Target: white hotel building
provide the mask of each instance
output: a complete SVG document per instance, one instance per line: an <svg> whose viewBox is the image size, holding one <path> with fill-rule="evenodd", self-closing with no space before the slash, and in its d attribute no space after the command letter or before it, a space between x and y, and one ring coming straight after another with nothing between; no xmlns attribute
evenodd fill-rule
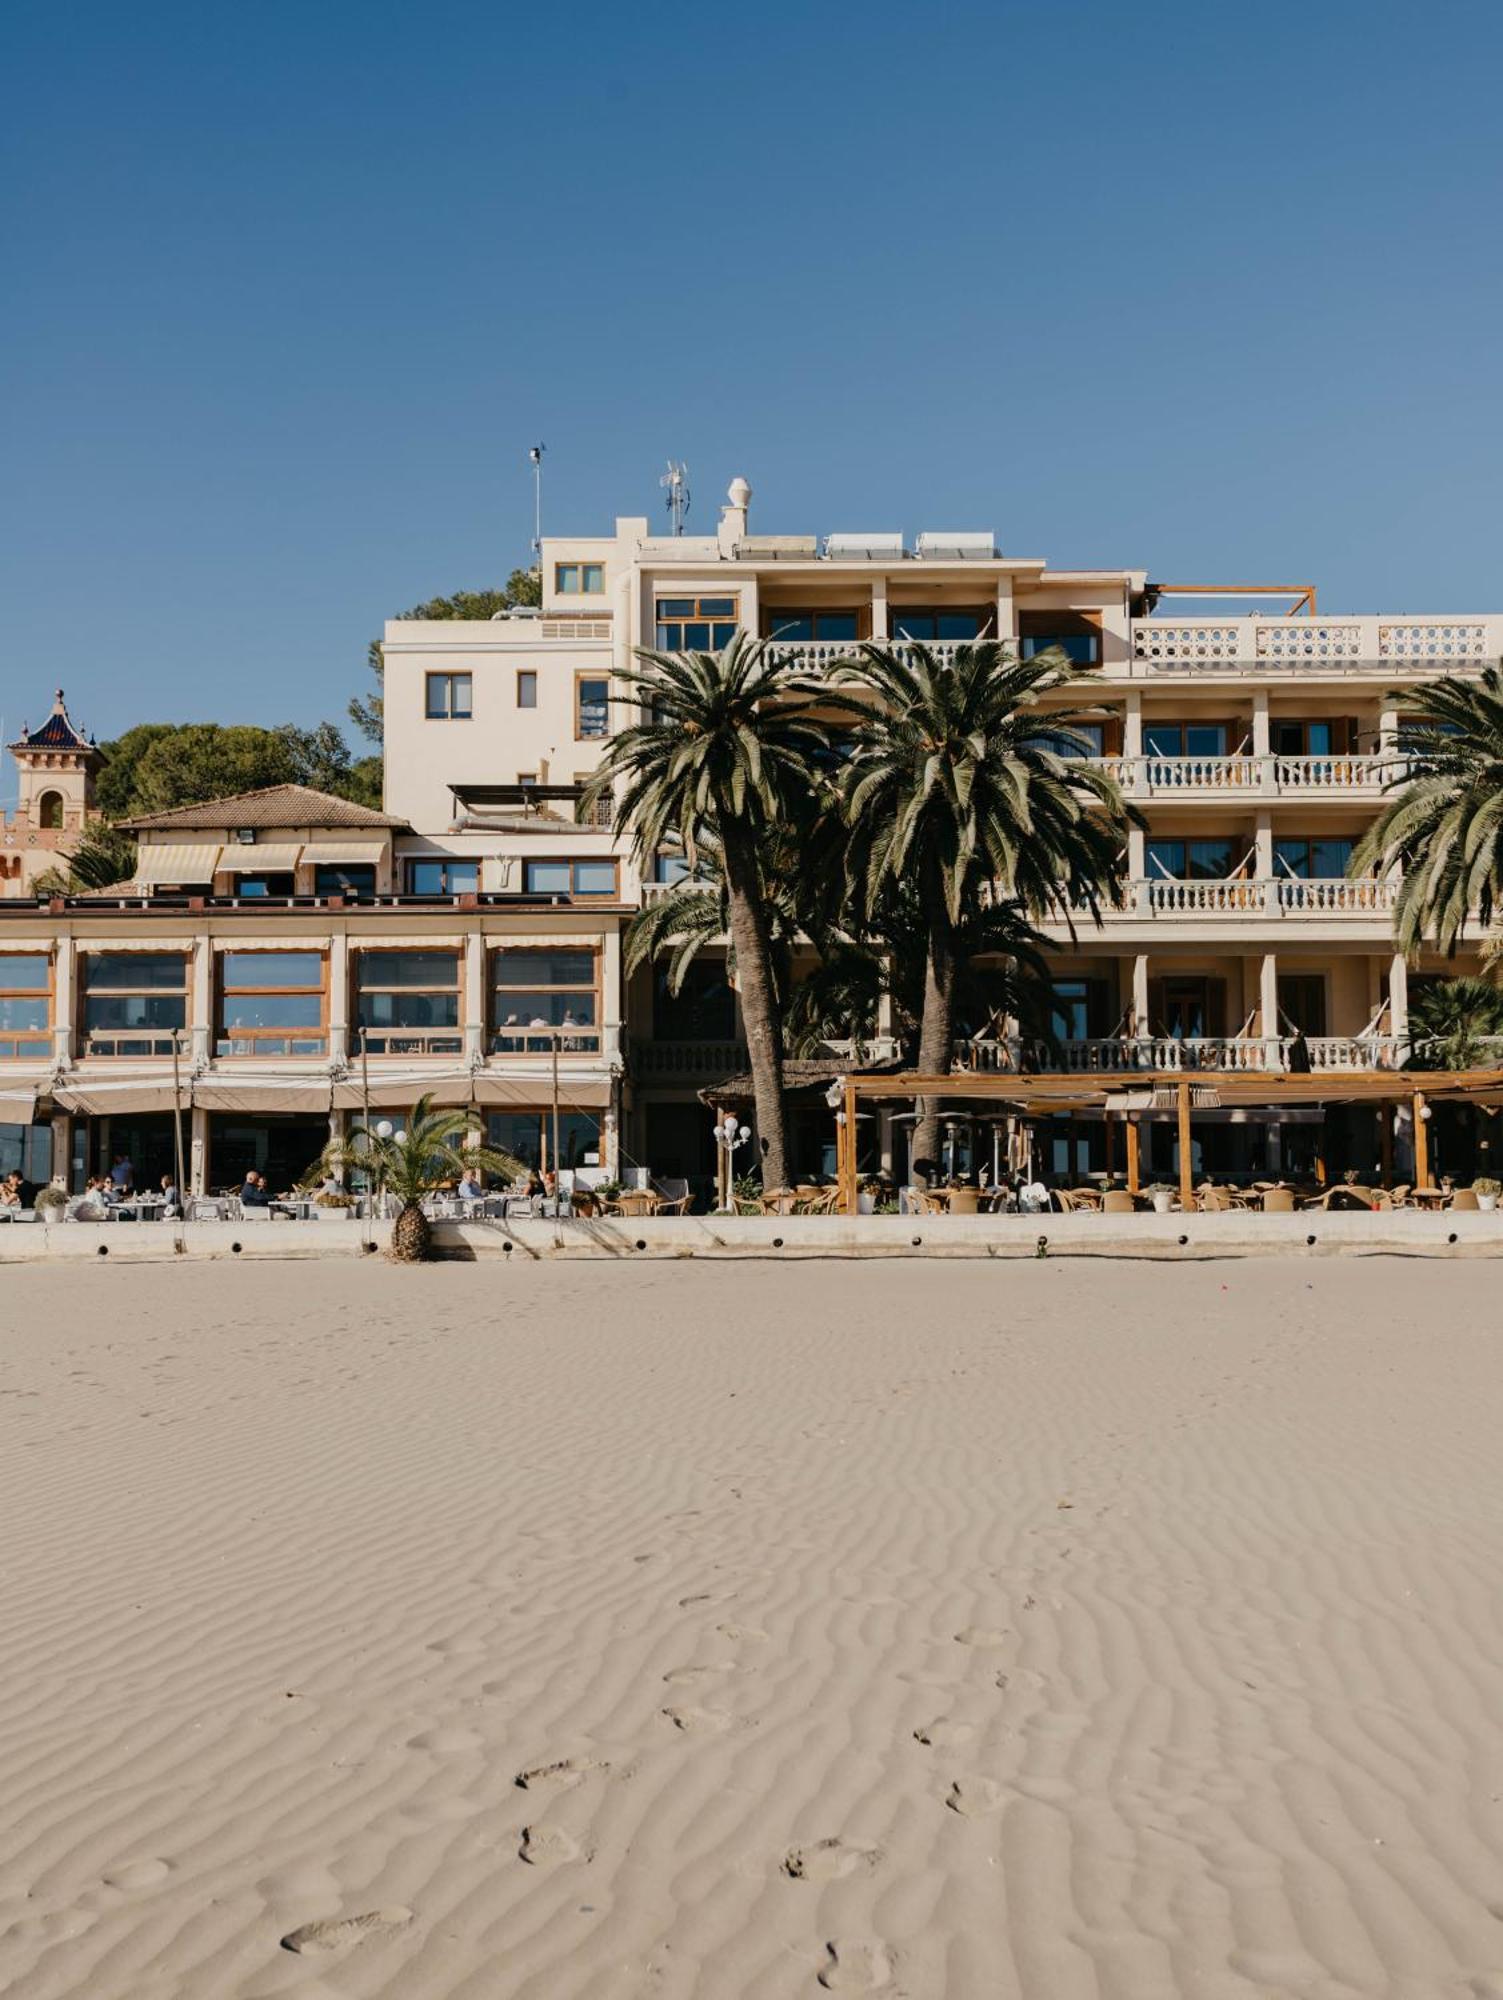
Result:
<svg viewBox="0 0 1503 2000"><path fill-rule="evenodd" d="M190 1106L194 1181L221 1186L257 1160L287 1179L362 1102L397 1112L424 1091L474 1107L503 1144L540 1159L550 1143L556 1044L562 1162L707 1176L712 1158L702 1090L745 1065L735 1001L720 954L709 954L677 997L651 969L623 976L622 930L678 865L666 855L642 878L622 838L575 820L575 799L624 711L618 675L638 646L718 645L737 627L773 637L814 667L861 639L1009 639L1025 652L1060 644L1093 673L1071 713L1148 822L1129 838L1125 907L1056 941L1053 1063L1079 1069L1282 1068L1298 1027L1317 1071L1341 1074L1403 1060L1412 981L1475 968L1475 958L1407 966L1391 945L1392 882L1349 877L1350 848L1376 810L1408 687L1443 674L1468 675L1503 654L1503 614L1315 614L1314 592L1258 593L1181 595L1137 570L1069 570L999 551L990 533L757 535L748 524L749 488L735 481L714 536L654 536L644 518L619 519L611 536L544 538L542 607L484 622L391 621L385 629L386 793L380 816L308 795L266 795L142 821L136 881L111 895L42 903L14 893L0 901L0 1151L77 1176L127 1149L149 1168L170 1144L173 1031ZM1356 1158L1377 1139L1337 1110L1198 1119L1208 1163L1224 1169L1295 1166L1327 1127ZM1044 1155L1058 1168L1105 1164L1100 1125L1055 1123ZM805 1169L819 1167L831 1122L819 1101L794 1117ZM864 1143L901 1167L901 1134L885 1118ZM960 1051L971 1065L1007 1062L1002 1036ZM1151 1164L1172 1171L1172 1132L1165 1128Z"/></svg>

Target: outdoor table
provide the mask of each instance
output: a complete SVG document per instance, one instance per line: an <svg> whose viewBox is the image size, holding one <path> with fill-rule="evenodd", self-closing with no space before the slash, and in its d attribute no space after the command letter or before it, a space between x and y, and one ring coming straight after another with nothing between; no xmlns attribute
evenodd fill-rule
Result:
<svg viewBox="0 0 1503 2000"><path fill-rule="evenodd" d="M1441 1209L1450 1202L1450 1194L1446 1190L1435 1188L1413 1188L1407 1198L1409 1204L1416 1207L1434 1209Z"/></svg>

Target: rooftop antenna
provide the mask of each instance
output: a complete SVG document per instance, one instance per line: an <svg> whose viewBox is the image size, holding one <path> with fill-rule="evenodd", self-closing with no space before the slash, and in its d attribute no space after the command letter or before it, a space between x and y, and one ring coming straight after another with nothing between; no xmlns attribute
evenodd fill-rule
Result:
<svg viewBox="0 0 1503 2000"><path fill-rule="evenodd" d="M529 448L528 456L534 471L535 501L535 532L532 546L537 560L541 562L542 473L545 444L539 443Z"/></svg>
<svg viewBox="0 0 1503 2000"><path fill-rule="evenodd" d="M665 474L660 479L660 484L667 492L667 507L674 537L682 536L691 501L688 483L688 469L684 463L669 460Z"/></svg>

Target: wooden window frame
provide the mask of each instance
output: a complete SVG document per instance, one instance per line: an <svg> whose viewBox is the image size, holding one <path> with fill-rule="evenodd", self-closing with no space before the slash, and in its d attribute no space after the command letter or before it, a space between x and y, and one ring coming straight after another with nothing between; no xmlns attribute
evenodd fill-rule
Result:
<svg viewBox="0 0 1503 2000"><path fill-rule="evenodd" d="M403 894L424 897L431 895L442 897L479 894L483 879L483 857L457 855L406 855L402 861ZM440 865L447 872L450 866L457 863L462 866L474 866L475 880L473 887L463 888L446 887L436 892L418 890L411 887L413 869L420 865Z"/></svg>
<svg viewBox="0 0 1503 2000"><path fill-rule="evenodd" d="M175 1035L186 1035L191 1028L192 978L192 952L169 948L160 951L116 952L107 944L79 952L75 1027L78 1047L87 1059L128 1060L172 1055ZM91 997L163 996L180 990L156 986L114 987L105 995L90 994L89 966L93 960L114 954L130 960L169 956L180 960L183 970L183 1025L180 1029L98 1030L97 1042L140 1042L151 1045L125 1051L104 1049L96 1044L96 1032L87 1027L88 1002Z"/></svg>
<svg viewBox="0 0 1503 2000"><path fill-rule="evenodd" d="M604 596L606 592L605 572L606 565L603 559L568 559L554 562L554 597L587 598ZM562 581L565 572L575 572L579 579L577 587L571 590ZM599 578L597 587L586 587L585 577L591 571Z"/></svg>
<svg viewBox="0 0 1503 2000"><path fill-rule="evenodd" d="M502 1057L532 1057L552 1050L553 1034L529 1036L527 1024L517 1024L509 1028L499 1022L498 996L504 992L553 993L575 996L588 994L594 1003L595 1023L580 1026L579 1033L559 1039L560 1053L583 1053L597 1056L603 1051L603 949L598 946L559 946L501 941L488 944L486 971L486 1039L488 1053ZM558 954L567 951L588 951L594 971L591 985L583 986L539 979L514 987L500 987L497 982L498 962L502 953ZM502 1039L524 1043L524 1047L503 1050L499 1046ZM530 1038L535 1046L525 1046Z"/></svg>
<svg viewBox="0 0 1503 2000"><path fill-rule="evenodd" d="M56 1018L56 960L54 952L49 951L0 951L0 969L7 959L39 960L45 965L46 977L44 986L14 987L6 985L0 971L0 1001L45 999L47 1024L41 1029L15 1030L0 1029L0 1060L33 1060L50 1057L52 1050L53 1025Z"/></svg>
<svg viewBox="0 0 1503 2000"><path fill-rule="evenodd" d="M326 950L300 948L261 948L233 946L215 953L213 1041L216 1059L236 1060L266 1054L289 1060L303 1060L327 1056L329 1035L329 956ZM301 995L316 991L321 1001L317 1028L253 1027L231 1030L224 1021L225 1001L230 994ZM291 956L315 956L321 965L318 987L286 984L230 987L225 974L230 957L285 958ZM290 1048L262 1050L262 1043L316 1042L316 1047L294 1051ZM251 1042L249 1049L224 1046L236 1042Z"/></svg>
<svg viewBox="0 0 1503 2000"><path fill-rule="evenodd" d="M357 946L353 954L351 993L351 1050L380 1057L437 1054L455 1055L463 1052L465 1029L465 952L462 945L435 944L390 946L375 941ZM361 1003L368 992L439 993L456 992L456 1025L426 1028L366 1027L361 1020ZM451 955L455 962L455 986L367 986L363 973L366 959L377 953L387 956L408 956L421 953ZM377 1038L383 1046L377 1048L367 1041L367 1037ZM391 1047L393 1042L418 1046ZM446 1047L428 1046L439 1042L451 1045Z"/></svg>
<svg viewBox="0 0 1503 2000"><path fill-rule="evenodd" d="M739 590L677 593L656 590L653 601L653 621L654 643L661 650L675 651L683 650L682 646L660 643L658 635L663 624L683 625L702 622L711 626L729 624L738 629L741 623L742 595ZM662 617L660 605L687 601L695 607L693 613L687 616L676 614L670 618ZM703 614L700 607L706 603L730 602L732 609L730 614Z"/></svg>
<svg viewBox="0 0 1503 2000"><path fill-rule="evenodd" d="M568 894L571 900L586 903L614 903L620 899L620 863L615 856L558 856L536 855L523 858L523 894L549 895ZM561 866L570 869L571 887L568 891L534 890L528 887L528 871L536 866ZM582 891L572 886L575 870L582 865L593 866L610 865L614 882L610 891Z"/></svg>
<svg viewBox="0 0 1503 2000"><path fill-rule="evenodd" d="M515 684L516 707L520 710L535 710L538 706L539 684L539 676L537 668L518 668L516 671ZM531 700L523 700L523 683L530 683Z"/></svg>
<svg viewBox="0 0 1503 2000"><path fill-rule="evenodd" d="M610 734L611 678L609 674L591 670L576 670L574 681L574 736L576 742L600 742L608 739ZM586 734L582 731L581 700L582 685L587 682L601 682L606 690L606 704L605 727L600 731Z"/></svg>
<svg viewBox="0 0 1503 2000"><path fill-rule="evenodd" d="M431 669L424 672L424 719L428 721L468 721L474 719L474 671L467 669ZM469 685L469 706L464 713L457 712L452 705L453 683L464 679ZM431 691L435 683L445 683L448 688L445 708L438 712L434 711L431 704Z"/></svg>
<svg viewBox="0 0 1503 2000"><path fill-rule="evenodd" d="M814 630L809 640L790 639L785 642L791 645L814 643L857 645L871 638L872 607L869 601L864 604L808 606L762 606L761 611L762 636L776 642L781 638L778 629L780 623L795 618L811 620ZM848 639L831 639L821 634L818 628L821 618L853 618L856 628L855 635Z"/></svg>

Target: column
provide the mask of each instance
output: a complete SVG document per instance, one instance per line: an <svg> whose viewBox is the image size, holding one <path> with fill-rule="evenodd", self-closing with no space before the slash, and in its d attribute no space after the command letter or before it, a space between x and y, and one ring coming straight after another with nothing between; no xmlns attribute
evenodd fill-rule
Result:
<svg viewBox="0 0 1503 2000"><path fill-rule="evenodd" d="M485 1001L485 937L476 927L467 933L464 943L464 986L463 1031L465 1059L470 1062L480 1061L484 1055Z"/></svg>
<svg viewBox="0 0 1503 2000"><path fill-rule="evenodd" d="M1143 754L1143 724L1141 691L1135 688L1128 690L1125 701L1123 755L1128 758L1140 758Z"/></svg>
<svg viewBox="0 0 1503 2000"><path fill-rule="evenodd" d="M1127 854L1129 882L1137 883L1146 880L1148 875L1146 850L1147 834L1145 828L1134 826L1128 830Z"/></svg>
<svg viewBox="0 0 1503 2000"><path fill-rule="evenodd" d="M1276 769L1271 752L1270 697L1268 689L1261 688L1253 690L1252 727L1252 752L1259 765L1259 789L1265 796L1277 793Z"/></svg>
<svg viewBox="0 0 1503 2000"><path fill-rule="evenodd" d="M212 940L206 935L199 935L193 942L190 978L190 1060L195 1069L208 1062L212 1041L213 1019L213 961Z"/></svg>
<svg viewBox="0 0 1503 2000"><path fill-rule="evenodd" d="M209 1163L209 1112L196 1106L191 1112L190 1153L188 1168L188 1194L201 1196L207 1192L207 1179Z"/></svg>
<svg viewBox="0 0 1503 2000"><path fill-rule="evenodd" d="M54 1063L61 1067L72 1062L74 1027L77 1010L76 981L76 948L71 936L58 939L55 960L52 1034Z"/></svg>
<svg viewBox="0 0 1503 2000"><path fill-rule="evenodd" d="M1389 975L1389 994L1390 1032L1400 1043L1408 1041L1408 995L1407 960L1402 952L1395 952L1391 960ZM1404 1051L1396 1051L1396 1062L1402 1058Z"/></svg>
<svg viewBox="0 0 1503 2000"><path fill-rule="evenodd" d="M1278 1006L1277 975L1277 955L1271 951L1262 955L1260 971L1260 1011L1261 1033L1266 1041L1282 1034Z"/></svg>
<svg viewBox="0 0 1503 2000"><path fill-rule="evenodd" d="M602 1035L602 1055L611 1053L611 1041L615 1041L615 1054L619 1056L624 1038L622 1031L625 1019L625 999L620 929L613 927L604 933L601 946L601 985L600 1006L603 1025L617 1029L617 1036Z"/></svg>
<svg viewBox="0 0 1503 2000"><path fill-rule="evenodd" d="M888 594L888 581L885 574L874 578L871 585L870 621L871 637L876 642L884 641L890 636Z"/></svg>
<svg viewBox="0 0 1503 2000"><path fill-rule="evenodd" d="M71 1157L72 1149L72 1119L70 1114L63 1112L54 1112L51 1121L52 1145L52 1175L55 1180L60 1178L63 1186L72 1193Z"/></svg>
<svg viewBox="0 0 1503 2000"><path fill-rule="evenodd" d="M346 1137L347 1115L344 1111L331 1108L328 1117L328 1142L331 1148L343 1145ZM336 1175L342 1186L346 1180L345 1172L341 1167Z"/></svg>
<svg viewBox="0 0 1503 2000"><path fill-rule="evenodd" d="M996 594L997 636L1005 642L1016 637L1016 621L1014 608L1013 585L1011 576L1002 576L998 578Z"/></svg>
<svg viewBox="0 0 1503 2000"><path fill-rule="evenodd" d="M349 1043L349 939L343 932L330 938L328 945L328 1050L330 1061L342 1064L348 1061Z"/></svg>
<svg viewBox="0 0 1503 2000"><path fill-rule="evenodd" d="M1255 872L1257 879L1263 882L1271 882L1275 876L1273 841L1271 813L1263 809L1255 817Z"/></svg>
<svg viewBox="0 0 1503 2000"><path fill-rule="evenodd" d="M1133 1033L1142 1038L1150 1033L1149 1018L1149 958L1145 952L1134 955L1132 975L1132 999Z"/></svg>

